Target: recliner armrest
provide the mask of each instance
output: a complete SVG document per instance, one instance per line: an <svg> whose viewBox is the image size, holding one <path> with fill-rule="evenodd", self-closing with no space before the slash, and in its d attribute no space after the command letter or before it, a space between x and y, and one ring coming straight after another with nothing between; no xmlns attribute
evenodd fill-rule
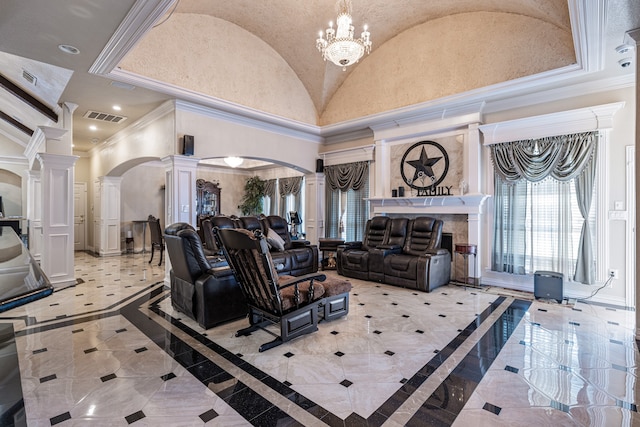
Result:
<svg viewBox="0 0 640 427"><path fill-rule="evenodd" d="M391 254L398 254L402 253L402 246L398 245L380 245L373 249L370 249L369 252L373 258L375 253L376 258L379 256L383 257L379 259L375 262L382 262L383 258Z"/></svg>
<svg viewBox="0 0 640 427"><path fill-rule="evenodd" d="M307 247L311 245L311 242L306 240L292 240L291 242L291 246L292 248L296 248Z"/></svg>
<svg viewBox="0 0 640 427"><path fill-rule="evenodd" d="M228 276L233 274L233 272L230 267L227 265L225 260L225 265L222 265L210 268L207 272L207 273L216 278L219 278Z"/></svg>
<svg viewBox="0 0 640 427"><path fill-rule="evenodd" d="M358 249L362 248L362 241L353 241L351 242L346 242L342 245L340 245L337 247L344 249Z"/></svg>
<svg viewBox="0 0 640 427"><path fill-rule="evenodd" d="M376 247L376 249L387 250L393 250L402 249L402 246L400 245L380 245Z"/></svg>

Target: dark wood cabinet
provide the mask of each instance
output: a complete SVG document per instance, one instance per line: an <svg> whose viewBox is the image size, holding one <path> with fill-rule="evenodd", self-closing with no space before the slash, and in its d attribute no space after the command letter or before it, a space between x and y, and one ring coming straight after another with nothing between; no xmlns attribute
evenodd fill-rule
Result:
<svg viewBox="0 0 640 427"><path fill-rule="evenodd" d="M197 203L196 207L197 215L197 226L199 231L201 227L201 220L211 216L217 215L221 213L220 201L221 189L218 183L207 181L203 179L196 179L197 199Z"/></svg>

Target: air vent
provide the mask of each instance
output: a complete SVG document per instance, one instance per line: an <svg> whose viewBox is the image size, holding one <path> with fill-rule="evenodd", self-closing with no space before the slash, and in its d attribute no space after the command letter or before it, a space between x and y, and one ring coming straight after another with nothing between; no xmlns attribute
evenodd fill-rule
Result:
<svg viewBox="0 0 640 427"><path fill-rule="evenodd" d="M22 71L22 75L25 80L32 85L35 86L37 82L37 77L27 71L23 69Z"/></svg>
<svg viewBox="0 0 640 427"><path fill-rule="evenodd" d="M128 118L126 117L113 114L100 112L90 110L82 117L91 119L105 122L118 123L125 121Z"/></svg>

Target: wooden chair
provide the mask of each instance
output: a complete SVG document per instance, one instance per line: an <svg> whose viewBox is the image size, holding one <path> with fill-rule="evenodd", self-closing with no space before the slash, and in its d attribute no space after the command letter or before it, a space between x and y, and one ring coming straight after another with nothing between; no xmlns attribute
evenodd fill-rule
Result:
<svg viewBox="0 0 640 427"><path fill-rule="evenodd" d="M214 232L245 296L249 307L249 327L237 331L236 336L247 336L259 328L276 337L273 341L262 344L259 348L260 353L292 339L317 330L319 305L323 303L325 290L320 282L326 280L326 275L319 273L313 273L297 277L291 276L278 276L265 238L260 230L250 231L243 229L225 229L215 228ZM265 328L272 324L280 325L280 335Z"/></svg>
<svg viewBox="0 0 640 427"><path fill-rule="evenodd" d="M162 264L164 250L165 246L159 219L154 217L153 215L149 215L148 219L148 223L150 232L151 246L151 257L149 261L149 265L152 261L154 256L154 250L159 248L160 252L160 260L158 266Z"/></svg>

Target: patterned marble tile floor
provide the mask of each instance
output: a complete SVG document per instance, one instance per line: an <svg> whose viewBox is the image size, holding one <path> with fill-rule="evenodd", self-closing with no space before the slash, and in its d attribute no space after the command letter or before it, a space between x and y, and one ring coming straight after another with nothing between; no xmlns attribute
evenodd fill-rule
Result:
<svg viewBox="0 0 640 427"><path fill-rule="evenodd" d="M0 425L122 426L192 426L207 425L230 426L519 426L640 426L636 403L639 354L634 340L635 312L581 302L569 307L449 285L426 293L353 279L349 316L319 325L319 331L259 354L256 348L273 337L261 331L246 337L234 338L234 332L247 324L246 318L206 331L173 308L164 282L165 268L147 264L148 255L134 254L105 258L76 253L77 285L0 314Z"/></svg>

